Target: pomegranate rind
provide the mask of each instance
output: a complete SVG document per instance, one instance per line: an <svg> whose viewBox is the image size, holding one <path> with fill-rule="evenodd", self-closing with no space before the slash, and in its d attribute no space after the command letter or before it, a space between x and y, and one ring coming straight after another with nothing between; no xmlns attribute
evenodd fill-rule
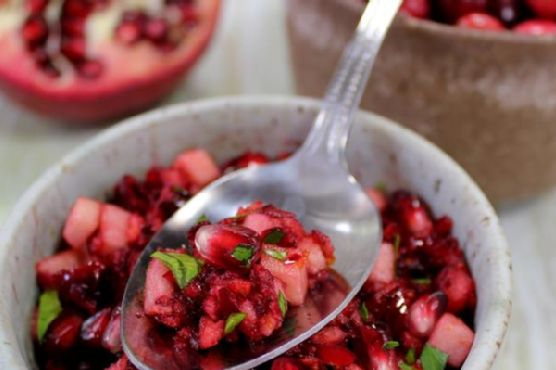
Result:
<svg viewBox="0 0 556 370"><path fill-rule="evenodd" d="M180 44L177 49L169 53L162 53L147 44L129 48L112 42L95 45L94 52L104 64L104 73L94 81L75 77L70 73L58 79L49 78L38 68L25 48L18 29L8 31L0 36L0 47L2 54L0 61L0 87L10 99L39 114L74 123L93 123L121 117L139 112L155 104L177 87L181 80L199 59L209 44L215 29L221 4L221 0L204 0L199 2L199 22L195 29ZM129 63L130 60L141 60L141 63Z"/></svg>

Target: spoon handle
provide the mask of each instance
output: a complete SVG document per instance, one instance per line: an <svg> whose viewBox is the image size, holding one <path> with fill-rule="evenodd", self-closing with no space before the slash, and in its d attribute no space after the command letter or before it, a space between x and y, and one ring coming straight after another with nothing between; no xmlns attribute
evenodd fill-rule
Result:
<svg viewBox="0 0 556 370"><path fill-rule="evenodd" d="M387 32L403 0L370 0L364 11L354 36L344 52L324 98L323 106L308 137L299 152L300 156L309 156L318 155L320 159L327 158L330 163L345 165L345 150L349 133L354 116L357 111L374 63Z"/></svg>

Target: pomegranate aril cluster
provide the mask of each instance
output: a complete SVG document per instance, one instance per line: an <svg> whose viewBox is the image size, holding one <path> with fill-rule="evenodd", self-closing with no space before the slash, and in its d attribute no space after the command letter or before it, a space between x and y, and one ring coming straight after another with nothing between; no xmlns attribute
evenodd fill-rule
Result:
<svg viewBox="0 0 556 370"><path fill-rule="evenodd" d="M106 10L114 0L63 0L58 20L47 20L46 13L49 6L49 0L26 0L25 4L26 18L21 29L21 33L24 44L39 68L47 75L51 77L61 77L61 70L56 60L63 59L70 64L80 78L93 79L100 77L103 72L103 63L99 58L89 54L87 41L87 19L95 12ZM114 40L130 47L140 41L147 41L161 51L172 51L185 36L188 28L195 25L199 19L195 0L166 0L164 6L160 14L153 15L141 10L131 10L124 13L119 25L114 29Z"/></svg>
<svg viewBox="0 0 556 370"><path fill-rule="evenodd" d="M556 1L546 0L405 0L402 6L401 11L417 18L430 19L440 22L461 27L494 31L511 30L518 33L534 35L545 35L556 34Z"/></svg>

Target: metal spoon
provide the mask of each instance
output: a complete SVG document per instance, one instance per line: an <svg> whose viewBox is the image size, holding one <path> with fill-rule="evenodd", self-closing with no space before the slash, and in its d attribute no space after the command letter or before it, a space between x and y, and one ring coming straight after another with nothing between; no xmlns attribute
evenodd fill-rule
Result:
<svg viewBox="0 0 556 370"><path fill-rule="evenodd" d="M313 335L340 313L359 290L369 274L382 236L380 218L374 206L359 184L350 174L346 164L345 150L350 128L375 59L387 31L400 5L402 0L372 0L366 7L354 37L344 53L324 100L323 106L306 141L296 153L286 160L265 166L248 168L224 176L199 193L169 219L144 250L127 284L123 304L121 333L124 351L133 364L140 369L178 369L203 367L203 360L219 361L221 367L240 370L249 369L274 358ZM159 330L153 330L151 321L143 315L139 297L143 290L147 266L151 255L158 247L177 248L184 244L186 231L203 215L214 221L233 216L239 207L247 205L257 200L272 204L295 213L306 228L320 230L331 238L336 248L336 261L333 267L350 286L343 293L333 281L317 296L310 296L302 307L289 311L288 323L267 341L255 348L235 348L230 344L202 355L198 353L175 355L172 349L172 341L162 337Z"/></svg>

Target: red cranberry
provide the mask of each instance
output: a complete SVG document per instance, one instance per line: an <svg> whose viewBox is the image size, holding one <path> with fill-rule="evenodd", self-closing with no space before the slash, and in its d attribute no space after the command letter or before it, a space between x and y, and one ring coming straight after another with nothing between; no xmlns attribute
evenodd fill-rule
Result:
<svg viewBox="0 0 556 370"><path fill-rule="evenodd" d="M499 31L504 30L504 26L499 20L492 16L487 14L481 13L472 13L466 15L462 17L458 20L457 25L461 27L468 28L483 30L495 31Z"/></svg>
<svg viewBox="0 0 556 370"><path fill-rule="evenodd" d="M556 22L551 21L547 20L537 19L526 21L517 25L513 30L518 33L533 35L539 36L552 35L556 34Z"/></svg>
<svg viewBox="0 0 556 370"><path fill-rule="evenodd" d="M551 19L556 18L556 2L552 0L525 0L526 4L530 7L537 16L541 18L547 18Z"/></svg>
<svg viewBox="0 0 556 370"><path fill-rule="evenodd" d="M430 7L429 0L404 0L404 1L400 9L400 11L408 14L415 17L424 19L429 17L430 13Z"/></svg>

